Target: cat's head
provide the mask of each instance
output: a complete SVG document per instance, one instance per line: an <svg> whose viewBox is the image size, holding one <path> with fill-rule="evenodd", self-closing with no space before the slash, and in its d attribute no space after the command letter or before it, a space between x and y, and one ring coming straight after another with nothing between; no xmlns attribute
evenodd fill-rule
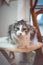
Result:
<svg viewBox="0 0 43 65"><path fill-rule="evenodd" d="M22 20L18 21L18 22L14 24L14 31L17 36L26 35L28 32L28 28L26 22L27 21Z"/></svg>
<svg viewBox="0 0 43 65"><path fill-rule="evenodd" d="M35 27L30 25L26 24L26 21L22 20L18 21L16 22L18 23L15 23L9 27L9 32L12 39L16 38L18 36L23 36L29 34L30 41L31 40L33 40L35 36L36 32L36 31Z"/></svg>

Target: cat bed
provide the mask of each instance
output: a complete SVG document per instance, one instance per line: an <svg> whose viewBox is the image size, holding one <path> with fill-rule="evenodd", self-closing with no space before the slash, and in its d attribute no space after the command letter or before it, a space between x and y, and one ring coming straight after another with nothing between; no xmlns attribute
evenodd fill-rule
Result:
<svg viewBox="0 0 43 65"><path fill-rule="evenodd" d="M29 48L17 48L18 45L11 44L11 42L8 42L7 38L8 40L8 37L0 37L0 48L2 48L6 50L10 51L23 52L28 52L38 49L42 47L42 43L35 41L35 43L34 41L35 45L30 45Z"/></svg>
<svg viewBox="0 0 43 65"><path fill-rule="evenodd" d="M15 48L17 46L13 44L11 44L11 40L8 41L8 37L0 37L0 48Z"/></svg>

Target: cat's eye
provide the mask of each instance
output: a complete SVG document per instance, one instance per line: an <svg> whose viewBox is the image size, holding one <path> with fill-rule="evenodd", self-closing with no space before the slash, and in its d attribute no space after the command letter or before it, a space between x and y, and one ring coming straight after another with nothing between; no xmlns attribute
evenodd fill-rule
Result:
<svg viewBox="0 0 43 65"><path fill-rule="evenodd" d="M27 31L27 28L23 28L23 31Z"/></svg>
<svg viewBox="0 0 43 65"><path fill-rule="evenodd" d="M26 30L26 28L23 28L23 30Z"/></svg>
<svg viewBox="0 0 43 65"><path fill-rule="evenodd" d="M14 30L16 31L20 29L18 28L17 26Z"/></svg>
<svg viewBox="0 0 43 65"><path fill-rule="evenodd" d="M18 26L16 29L19 30Z"/></svg>

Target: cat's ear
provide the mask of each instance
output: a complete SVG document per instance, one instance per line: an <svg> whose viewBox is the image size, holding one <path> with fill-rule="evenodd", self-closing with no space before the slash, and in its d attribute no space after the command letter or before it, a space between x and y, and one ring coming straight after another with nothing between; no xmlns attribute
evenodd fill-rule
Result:
<svg viewBox="0 0 43 65"><path fill-rule="evenodd" d="M35 27L35 32L37 35L38 31Z"/></svg>
<svg viewBox="0 0 43 65"><path fill-rule="evenodd" d="M14 29L17 24L18 22L16 19L13 24Z"/></svg>
<svg viewBox="0 0 43 65"><path fill-rule="evenodd" d="M33 26L34 33L37 34L38 31L37 31L36 27Z"/></svg>

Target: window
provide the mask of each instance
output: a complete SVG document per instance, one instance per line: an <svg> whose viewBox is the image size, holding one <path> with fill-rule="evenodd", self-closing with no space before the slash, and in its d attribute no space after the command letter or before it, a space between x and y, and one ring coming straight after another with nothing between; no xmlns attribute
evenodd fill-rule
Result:
<svg viewBox="0 0 43 65"><path fill-rule="evenodd" d="M37 18L37 23L38 23L41 34L43 37L43 13L40 13L38 14L36 20ZM43 0L38 0L37 4L35 8L35 12L40 11L38 10L43 10ZM31 25L33 25L32 18L31 16ZM33 1L34 1L35 0L33 0Z"/></svg>
<svg viewBox="0 0 43 65"><path fill-rule="evenodd" d="M37 17L37 22L38 22L41 34L43 37L43 14L39 14Z"/></svg>
<svg viewBox="0 0 43 65"><path fill-rule="evenodd" d="M43 0L38 0L37 5L43 5Z"/></svg>

